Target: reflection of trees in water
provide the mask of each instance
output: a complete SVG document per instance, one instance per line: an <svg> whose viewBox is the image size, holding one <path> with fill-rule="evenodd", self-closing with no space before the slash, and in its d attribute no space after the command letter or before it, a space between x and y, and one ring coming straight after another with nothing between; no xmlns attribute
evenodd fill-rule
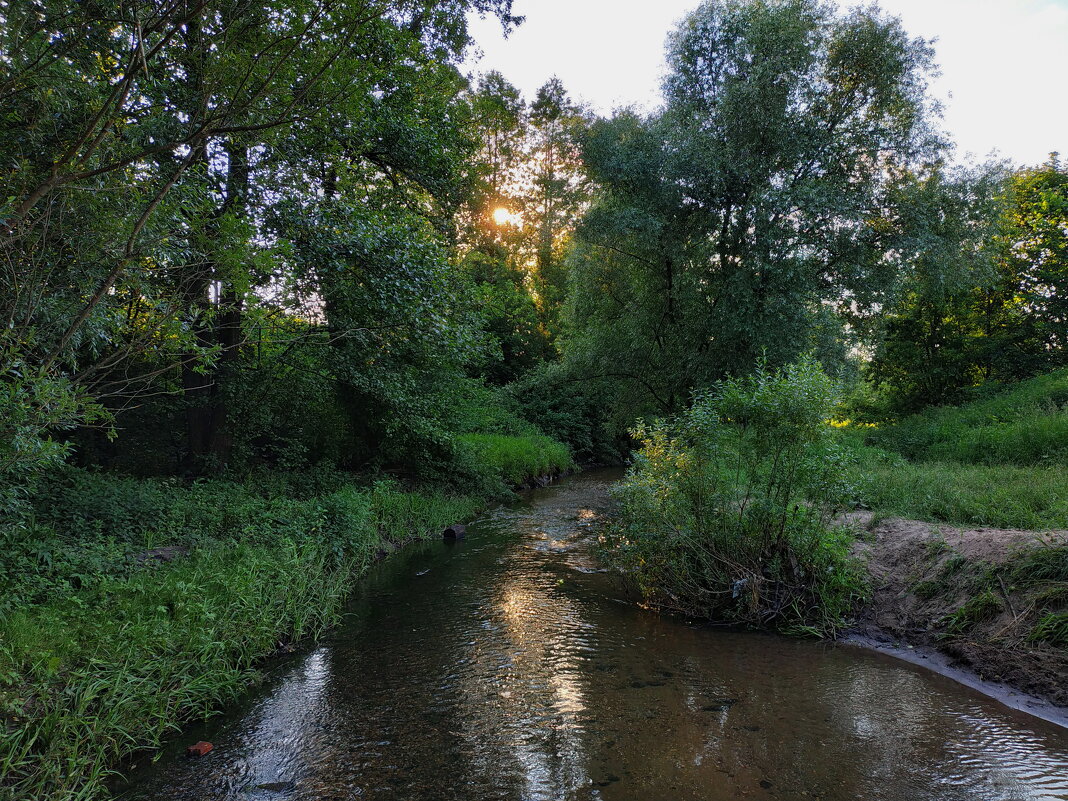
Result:
<svg viewBox="0 0 1068 801"><path fill-rule="evenodd" d="M458 684L464 679L464 643L472 636L471 615L480 602L476 577L486 565L471 565L462 574L448 569L448 559L436 558L429 573L413 578L425 565L416 557L401 556L363 592L362 619L358 628L348 627L344 643L337 637L331 649L336 675L330 689L334 717L331 755L324 754L321 768L323 791L332 793L313 798L401 799L408 801L470 798L469 764L473 756L458 737Z"/></svg>
<svg viewBox="0 0 1068 801"><path fill-rule="evenodd" d="M819 670L812 683L824 712L822 719L826 734L835 737L838 753L851 749L846 771L831 764L837 788L850 787L860 796L880 791L885 798L906 800L918 796L955 801L962 798L992 798L1007 801L1068 797L1068 778L1049 778L1064 775L1065 753L1058 754L1039 736L968 703L962 692L941 693L928 674L864 654L813 661Z"/></svg>
<svg viewBox="0 0 1068 801"><path fill-rule="evenodd" d="M240 790L261 785L295 785L304 790L321 772L322 753L331 746L327 735L335 710L328 693L333 677L328 649L320 647L307 656L302 663L257 709L252 725L245 728L241 739L242 747L236 758L241 761L242 787L233 789Z"/></svg>
<svg viewBox="0 0 1068 801"><path fill-rule="evenodd" d="M510 568L499 575L489 593L483 636L469 645L469 670L461 684L461 736L470 742L476 757L472 769L488 787L505 781L516 785L509 797L528 799L555 799L572 796L577 789L589 786L583 732L586 710L586 695L583 685L583 655L590 650L590 625L583 621L581 605L558 590L554 574L543 569L526 544L518 543L506 555Z"/></svg>
<svg viewBox="0 0 1068 801"><path fill-rule="evenodd" d="M212 735L217 747L208 759L193 761L179 760L171 762L139 784L129 800L171 798L175 801L246 798L249 790L264 784L292 789L308 783L317 773L334 709L327 693L332 677L327 648L318 648L301 659L268 695L256 702L239 720L225 723Z"/></svg>

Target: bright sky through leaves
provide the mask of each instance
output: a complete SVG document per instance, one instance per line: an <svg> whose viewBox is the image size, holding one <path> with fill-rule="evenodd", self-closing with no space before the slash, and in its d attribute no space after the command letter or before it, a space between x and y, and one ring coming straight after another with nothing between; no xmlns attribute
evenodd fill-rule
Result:
<svg viewBox="0 0 1068 801"><path fill-rule="evenodd" d="M1051 150L1068 151L1068 105L1065 101L1064 76L1068 74L1068 0L882 0L881 7L902 18L910 34L936 39L937 58L943 73L933 89L946 105L945 125L958 145L959 158L970 152L982 158L993 150L1019 164L1042 164ZM615 107L634 104L650 109L657 103L663 66L663 40L676 21L697 6L697 0L662 0L652 3L629 0L515 0L515 12L526 15L527 21L505 41L496 21L475 19L473 34L486 55L479 61L469 60L468 66L475 71L498 69L529 98L550 76L559 76L572 95L590 104L594 110L605 115Z"/></svg>
<svg viewBox="0 0 1068 801"><path fill-rule="evenodd" d="M519 215L505 207L498 207L493 212L493 219L496 225L500 226L507 225L517 225L521 222Z"/></svg>

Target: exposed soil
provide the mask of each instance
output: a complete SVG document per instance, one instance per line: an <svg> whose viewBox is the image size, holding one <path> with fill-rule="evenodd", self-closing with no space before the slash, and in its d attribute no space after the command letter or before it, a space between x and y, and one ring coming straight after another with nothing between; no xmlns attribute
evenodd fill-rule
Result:
<svg viewBox="0 0 1068 801"><path fill-rule="evenodd" d="M941 672L970 671L982 681L997 682L1060 707L1068 707L1068 649L1027 641L1041 614L1068 609L1068 589L1063 582L1034 583L1013 581L1011 565L1029 550L1039 547L1068 547L1068 531L1046 532L959 527L894 518L879 519L867 511L847 516L862 532L855 552L867 561L872 579L872 598L851 634L859 642L893 651L895 646L910 649L934 649L942 656L931 659L947 668Z"/></svg>

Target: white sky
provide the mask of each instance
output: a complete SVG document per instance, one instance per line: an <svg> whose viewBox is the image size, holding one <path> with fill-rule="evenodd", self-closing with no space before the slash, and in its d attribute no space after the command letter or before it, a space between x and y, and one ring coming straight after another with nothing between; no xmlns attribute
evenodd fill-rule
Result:
<svg viewBox="0 0 1068 801"><path fill-rule="evenodd" d="M981 158L995 151L1019 164L1040 164L1053 149L1068 155L1068 0L880 0L881 7L900 18L911 35L935 39L936 57L943 73L932 89L945 104L944 124L958 145L958 158L969 153ZM698 5L698 0L515 0L514 13L526 15L527 20L505 41L495 20L473 20L472 32L484 56L467 64L472 73L498 69L530 99L547 78L558 76L574 98L588 103L597 113L608 114L613 108L634 104L649 110L657 104L664 66L663 47L667 33L681 17ZM837 0L844 8L857 3Z"/></svg>

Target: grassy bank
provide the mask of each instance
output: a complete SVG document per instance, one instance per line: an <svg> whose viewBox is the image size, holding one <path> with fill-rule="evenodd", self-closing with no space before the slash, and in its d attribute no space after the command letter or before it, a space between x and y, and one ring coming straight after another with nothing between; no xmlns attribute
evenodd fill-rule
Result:
<svg viewBox="0 0 1068 801"><path fill-rule="evenodd" d="M465 461L498 476L510 486L519 486L531 478L558 475L572 468L574 464L567 446L544 435L514 436L495 434L465 434L458 437L458 444Z"/></svg>
<svg viewBox="0 0 1068 801"><path fill-rule="evenodd" d="M878 513L953 524L1042 530L1068 527L1068 411L1068 371L1062 370L1026 381L962 406L937 408L877 427L848 427L840 433L840 441L850 451L857 467L858 500Z"/></svg>
<svg viewBox="0 0 1068 801"><path fill-rule="evenodd" d="M1021 383L960 406L937 408L877 427L846 427L838 432L838 441L853 463L857 499L871 511L864 547L874 577L872 602L862 611L860 626L874 637L938 648L977 673L1063 705L1068 699L1059 677L1068 669L1068 546L1062 534L1040 532L1068 528L1068 372L1060 371Z"/></svg>
<svg viewBox="0 0 1068 801"><path fill-rule="evenodd" d="M344 484L337 474L263 478L243 484L218 481L184 486L176 482L126 479L71 470L38 494L34 518L7 533L0 561L0 708L4 729L0 752L0 798L85 799L100 797L109 768L125 754L152 747L183 722L204 717L233 698L254 679L257 661L296 640L315 636L334 623L355 582L376 557L413 538L439 535L446 525L470 518L488 498L435 490L406 490L390 480L359 487ZM544 459L530 459L523 478L545 473ZM512 450L508 478L524 469ZM539 443L530 443L530 452L540 454Z"/></svg>
<svg viewBox="0 0 1068 801"><path fill-rule="evenodd" d="M887 458L885 454L861 453L861 475L858 486L864 505L880 514L961 525L1040 530L1068 528L1068 471L1057 467L1020 467L1005 465L971 465L948 462L913 463Z"/></svg>
<svg viewBox="0 0 1068 801"><path fill-rule="evenodd" d="M866 437L867 443L900 454L911 461L998 465L1043 466L1068 464L1068 370L1059 370L1001 389L986 389L984 397L960 406L935 407L893 423L869 430Z"/></svg>

